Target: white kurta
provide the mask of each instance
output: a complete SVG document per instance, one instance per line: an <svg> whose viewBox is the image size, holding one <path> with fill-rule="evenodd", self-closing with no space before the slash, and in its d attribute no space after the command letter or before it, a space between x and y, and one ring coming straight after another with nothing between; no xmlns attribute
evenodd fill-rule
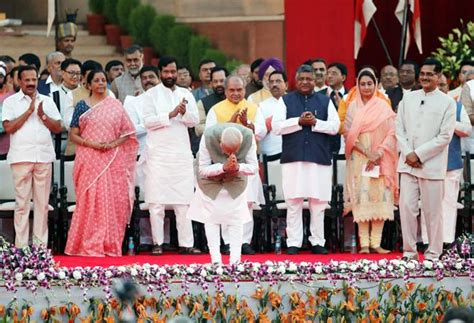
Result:
<svg viewBox="0 0 474 323"><path fill-rule="evenodd" d="M143 113L143 97L144 93L138 96L126 96L123 105L135 127L136 131L136 135L139 142L139 149L138 154L141 155L145 147L146 141L146 136L147 132L144 124Z"/></svg>
<svg viewBox="0 0 474 323"><path fill-rule="evenodd" d="M264 138L260 142L260 149L262 154L269 155L276 155L281 153L282 149L282 139L281 135L276 135L272 132L268 132ZM259 108L265 120L268 118L273 117L274 112L278 107L278 100L273 96L263 101L259 104Z"/></svg>
<svg viewBox="0 0 474 323"><path fill-rule="evenodd" d="M330 201L332 188L332 165L324 165L308 162L292 162L282 164L282 182L283 192L285 199L302 198L311 198L318 199L322 201ZM272 119L272 132L276 135L284 135L293 133L298 131L302 131L303 127L298 124L299 118L293 118L287 119L286 116L287 107L281 97ZM328 117L326 121L317 119L316 125L312 126L312 131L333 135L337 134L340 125L340 121L336 110L332 102L329 100L328 111Z"/></svg>
<svg viewBox="0 0 474 323"><path fill-rule="evenodd" d="M263 191L263 187L258 171L256 173L248 178L247 193L247 202L254 202L257 204L261 205L265 204L265 200ZM257 110L254 121L253 121L255 129L255 138L258 142L265 137L266 131L265 120L259 108ZM216 115L212 107L207 114L205 129L211 127L218 123Z"/></svg>
<svg viewBox="0 0 474 323"><path fill-rule="evenodd" d="M143 118L145 127L148 132L146 139L145 194L145 201L149 203L166 204L189 204L192 198L194 190L193 157L190 146L188 127L194 127L199 121L199 116L194 98L189 90L178 87L173 91L160 84L147 91L143 96ZM184 98L188 101L186 113L170 119L168 115Z"/></svg>
<svg viewBox="0 0 474 323"><path fill-rule="evenodd" d="M218 194L215 201L203 193L196 184L196 190L194 197L187 214L187 218L193 220L204 223L231 225L244 224L252 220L247 204L246 194L244 193L233 199L226 189L222 189ZM201 141L199 151L199 174L203 177L217 176L223 173L223 163L218 163L212 164L212 160L206 146L204 138ZM256 144L254 139L252 145L246 157L246 163L240 163L239 174L245 176L252 176L257 173L258 167L258 163L256 155Z"/></svg>

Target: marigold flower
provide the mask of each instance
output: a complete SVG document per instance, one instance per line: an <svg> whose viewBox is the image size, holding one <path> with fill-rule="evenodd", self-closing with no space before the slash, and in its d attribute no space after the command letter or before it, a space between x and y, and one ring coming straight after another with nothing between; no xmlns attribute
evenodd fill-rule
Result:
<svg viewBox="0 0 474 323"><path fill-rule="evenodd" d="M42 309L40 313L40 315L41 319L46 320L48 319L49 315L48 311L46 310L48 309Z"/></svg>

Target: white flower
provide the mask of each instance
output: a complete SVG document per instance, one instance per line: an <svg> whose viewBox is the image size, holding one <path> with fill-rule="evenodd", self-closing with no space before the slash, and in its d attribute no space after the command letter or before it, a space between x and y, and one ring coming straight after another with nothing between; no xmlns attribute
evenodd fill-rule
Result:
<svg viewBox="0 0 474 323"><path fill-rule="evenodd" d="M220 265L217 269L216 267L216 274L220 276L220 275L224 274L222 273L224 272L222 267Z"/></svg>
<svg viewBox="0 0 474 323"><path fill-rule="evenodd" d="M286 271L286 269L284 265L280 265L278 268L278 272L282 274L284 274Z"/></svg>
<svg viewBox="0 0 474 323"><path fill-rule="evenodd" d="M200 273L200 274L202 277L206 277L207 275L207 271L204 269L202 269Z"/></svg>
<svg viewBox="0 0 474 323"><path fill-rule="evenodd" d="M400 265L400 261L395 259L391 261L392 264L397 267Z"/></svg>
<svg viewBox="0 0 474 323"><path fill-rule="evenodd" d="M195 271L192 267L188 267L187 270L187 271L189 274L193 274Z"/></svg>
<svg viewBox="0 0 474 323"><path fill-rule="evenodd" d="M298 269L296 264L292 262L289 264L288 270L294 272L298 270L296 269Z"/></svg>
<svg viewBox="0 0 474 323"><path fill-rule="evenodd" d="M354 272L357 271L358 267L357 264L354 263L350 265L349 268L350 270Z"/></svg>
<svg viewBox="0 0 474 323"><path fill-rule="evenodd" d="M150 269L150 267L151 267L149 263L145 263L143 266L144 269Z"/></svg>
<svg viewBox="0 0 474 323"><path fill-rule="evenodd" d="M46 276L42 271L41 274L40 272L37 276L37 280L39 281L41 281L45 280Z"/></svg>
<svg viewBox="0 0 474 323"><path fill-rule="evenodd" d="M62 280L66 278L66 273L63 271L59 271L58 276L58 278Z"/></svg>
<svg viewBox="0 0 474 323"><path fill-rule="evenodd" d="M432 262L428 260L424 260L423 263L423 265L426 267L424 268L431 269L433 268L433 264Z"/></svg>
<svg viewBox="0 0 474 323"><path fill-rule="evenodd" d="M443 263L442 262L438 262L437 265L437 266L439 269L443 269L444 267Z"/></svg>
<svg viewBox="0 0 474 323"><path fill-rule="evenodd" d="M319 265L315 267L315 273L320 274L323 272L322 267L323 266L319 266Z"/></svg>
<svg viewBox="0 0 474 323"><path fill-rule="evenodd" d="M97 279L98 277L99 276L95 273L94 272L91 276L92 279Z"/></svg>
<svg viewBox="0 0 474 323"><path fill-rule="evenodd" d="M410 261L410 262L407 263L406 267L411 270L415 269L416 267L415 263L414 263Z"/></svg>
<svg viewBox="0 0 474 323"><path fill-rule="evenodd" d="M464 267L463 266L462 262L458 262L455 264L455 268L458 270L460 270Z"/></svg>
<svg viewBox="0 0 474 323"><path fill-rule="evenodd" d="M173 272L174 272L175 275L179 275L180 273L180 269L177 267L176 267Z"/></svg>
<svg viewBox="0 0 474 323"><path fill-rule="evenodd" d="M118 271L122 273L126 272L126 268L123 266L119 266L117 269Z"/></svg>
<svg viewBox="0 0 474 323"><path fill-rule="evenodd" d="M385 276L386 274L386 270L382 269L382 271L381 269L379 273L381 276Z"/></svg>
<svg viewBox="0 0 474 323"><path fill-rule="evenodd" d="M341 263L339 267L339 269L343 270L347 269L347 267L346 263Z"/></svg>
<svg viewBox="0 0 474 323"><path fill-rule="evenodd" d="M240 263L237 267L237 271L242 272L245 270L245 266L241 264Z"/></svg>
<svg viewBox="0 0 474 323"><path fill-rule="evenodd" d="M274 268L270 266L269 266L267 270L268 273L270 274L274 272Z"/></svg>
<svg viewBox="0 0 474 323"><path fill-rule="evenodd" d="M253 271L255 272L259 271L260 267L260 264L258 263L253 263L252 268Z"/></svg>
<svg viewBox="0 0 474 323"><path fill-rule="evenodd" d="M163 275L166 274L166 270L162 267L160 267L159 272L159 273Z"/></svg>
<svg viewBox="0 0 474 323"><path fill-rule="evenodd" d="M82 275L80 271L76 270L74 271L73 272L73 278L77 280L80 280L82 277Z"/></svg>
<svg viewBox="0 0 474 323"><path fill-rule="evenodd" d="M387 268L387 269L389 272L393 271L394 267L392 265L388 265Z"/></svg>
<svg viewBox="0 0 474 323"><path fill-rule="evenodd" d="M369 270L369 266L365 265L363 268L364 272L368 272Z"/></svg>
<svg viewBox="0 0 474 323"><path fill-rule="evenodd" d="M383 260L379 260L379 265L381 266L385 266L387 264L387 260L385 259L381 259Z"/></svg>
<svg viewBox="0 0 474 323"><path fill-rule="evenodd" d="M15 276L15 280L18 281L22 281L23 277L23 274L21 273L16 273Z"/></svg>
<svg viewBox="0 0 474 323"><path fill-rule="evenodd" d="M131 268L130 271L131 276L135 276L139 273L138 272L135 268Z"/></svg>
<svg viewBox="0 0 474 323"><path fill-rule="evenodd" d="M273 264L273 262L269 260L268 259L265 263L265 265L270 266L274 265Z"/></svg>
<svg viewBox="0 0 474 323"><path fill-rule="evenodd" d="M111 278L113 275L113 273L109 270L108 269L105 273L106 278Z"/></svg>
<svg viewBox="0 0 474 323"><path fill-rule="evenodd" d="M28 268L24 270L24 272L25 276L29 276L33 271L32 269Z"/></svg>
<svg viewBox="0 0 474 323"><path fill-rule="evenodd" d="M370 269L373 271L377 271L379 268L377 264L376 263L372 263L370 266Z"/></svg>
<svg viewBox="0 0 474 323"><path fill-rule="evenodd" d="M402 266L400 268L399 266L399 270L402 274L403 273L406 271L406 268Z"/></svg>
<svg viewBox="0 0 474 323"><path fill-rule="evenodd" d="M302 267L307 267L308 265L308 263L306 262L301 262L300 265Z"/></svg>

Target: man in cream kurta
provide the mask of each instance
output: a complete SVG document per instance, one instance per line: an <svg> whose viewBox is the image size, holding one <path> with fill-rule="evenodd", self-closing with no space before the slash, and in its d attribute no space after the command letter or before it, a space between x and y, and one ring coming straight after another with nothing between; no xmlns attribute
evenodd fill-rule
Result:
<svg viewBox="0 0 474 323"><path fill-rule="evenodd" d="M251 131L243 126L231 123L224 123L207 128L201 141L198 157L198 183L195 194L187 215L191 219L205 224L206 235L211 256L211 262L220 264L222 260L219 250L220 239L219 226L226 225L230 233L228 238L230 245L230 263L236 263L240 262L242 239L243 224L248 223L251 219L247 206L247 199L245 191L247 184L245 177L255 174L258 169L255 140ZM227 167L233 154L235 158L237 172L230 171ZM238 175L225 177L228 173Z"/></svg>
<svg viewBox="0 0 474 323"><path fill-rule="evenodd" d="M240 76L234 75L227 78L225 82L225 87L226 99L214 105L208 113L206 120L206 129L218 123L223 123L228 122L235 123L239 123L254 131L256 141L261 140L266 134L265 122L263 116L257 106L249 102L245 98L245 82ZM253 208L254 204L265 204L263 192L263 187L258 172L248 178L249 183L247 187L247 199L249 211L252 216ZM254 254L255 252L250 245L253 234L253 216L249 222L244 224L242 254ZM222 232L223 240L227 245L229 234L224 226Z"/></svg>
<svg viewBox="0 0 474 323"><path fill-rule="evenodd" d="M163 228L166 205L173 207L176 217L179 244L183 253L195 253L199 251L192 248L194 243L192 225L191 221L186 218L186 213L194 191L193 161L188 132L188 128L195 126L200 121L195 101L190 91L176 86L177 71L176 60L170 57L164 57L160 59L159 68L162 83L148 90L143 97L143 114L144 124L148 132L146 139L145 194L145 200L148 204L150 212L150 219L154 246L152 252L154 254L161 254L164 235Z"/></svg>
<svg viewBox="0 0 474 323"><path fill-rule="evenodd" d="M441 255L443 244L443 220L442 205L448 157L448 145L452 138L456 122L456 105L454 100L437 88L437 84L441 71L441 65L437 60L427 59L422 66L419 76L422 89L405 94L398 107L398 113L396 123L396 132L400 153L398 171L401 175L399 206L403 240L403 247L404 257L418 259L418 255L416 249L419 207L417 202L421 199L422 210L425 216L429 245L425 253L425 259L436 259Z"/></svg>
<svg viewBox="0 0 474 323"><path fill-rule="evenodd" d="M311 251L317 254L326 254L324 232L324 212L331 198L332 186L332 157L330 149L332 136L338 133L340 122L336 109L328 97L314 92L315 78L312 67L308 65L303 65L298 68L296 76L296 91L280 98L278 106L273 116L272 125L272 132L277 135L282 135L283 141L281 160L282 168L282 184L287 210L287 254L297 254L302 245L303 237L303 226L302 215L304 199L308 199L311 216L310 230L311 234L309 240L312 246Z"/></svg>

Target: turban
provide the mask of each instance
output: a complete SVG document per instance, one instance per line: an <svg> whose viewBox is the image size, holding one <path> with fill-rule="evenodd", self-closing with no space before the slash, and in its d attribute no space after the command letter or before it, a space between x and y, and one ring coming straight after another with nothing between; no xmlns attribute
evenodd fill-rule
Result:
<svg viewBox="0 0 474 323"><path fill-rule="evenodd" d="M59 24L59 29L58 27L59 35L59 39L61 39L67 37L74 37L75 40L78 30L78 26L71 22L67 22L69 23L65 23Z"/></svg>
<svg viewBox="0 0 474 323"><path fill-rule="evenodd" d="M273 57L268 59L267 59L262 62L259 67L259 79L262 80L265 73L269 66L270 67L271 66L276 70L280 72L283 72L284 68L283 69L283 64L281 60L277 58Z"/></svg>

